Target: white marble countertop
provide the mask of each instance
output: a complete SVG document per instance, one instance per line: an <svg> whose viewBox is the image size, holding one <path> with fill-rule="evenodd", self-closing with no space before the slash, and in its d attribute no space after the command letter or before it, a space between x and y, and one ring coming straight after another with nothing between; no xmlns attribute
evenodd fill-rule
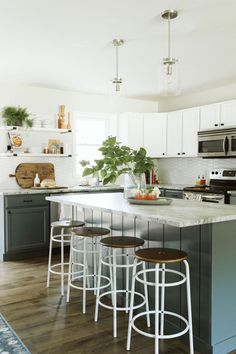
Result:
<svg viewBox="0 0 236 354"><path fill-rule="evenodd" d="M188 184L157 184L158 189L159 188L168 189L179 190L183 190L185 188L191 186Z"/></svg>
<svg viewBox="0 0 236 354"><path fill-rule="evenodd" d="M109 186L74 186L66 188L56 189L27 189L18 188L12 189L0 189L0 195L9 195L28 194L43 194L47 193L51 194L58 193L66 193L87 192L106 191L123 190L123 187L118 185L111 185Z"/></svg>
<svg viewBox="0 0 236 354"><path fill-rule="evenodd" d="M166 224L178 227L185 227L197 225L213 223L232 220L236 220L236 206L206 203L202 203L195 201L190 201L177 199L173 199L172 204L163 206L159 205L152 206L148 205L130 205L123 197L123 193L102 193L98 194L89 194L85 195L81 194L73 195L51 196L46 198L47 200L64 204L88 208L94 209L121 215L127 215L150 221L154 221L162 224Z"/></svg>

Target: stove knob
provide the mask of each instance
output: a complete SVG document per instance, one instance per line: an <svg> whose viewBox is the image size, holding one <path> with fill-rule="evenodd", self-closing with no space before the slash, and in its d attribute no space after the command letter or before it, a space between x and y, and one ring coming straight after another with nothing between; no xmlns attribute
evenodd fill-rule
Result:
<svg viewBox="0 0 236 354"><path fill-rule="evenodd" d="M214 175L214 173L216 172L212 171L212 175Z"/></svg>
<svg viewBox="0 0 236 354"><path fill-rule="evenodd" d="M216 171L215 173L217 176L218 172L218 171Z"/></svg>

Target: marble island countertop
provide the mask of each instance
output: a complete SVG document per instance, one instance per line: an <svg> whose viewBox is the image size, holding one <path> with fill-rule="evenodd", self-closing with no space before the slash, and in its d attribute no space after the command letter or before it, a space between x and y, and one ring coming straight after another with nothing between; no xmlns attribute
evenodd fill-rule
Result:
<svg viewBox="0 0 236 354"><path fill-rule="evenodd" d="M51 196L46 198L47 200L64 204L87 208L89 208L106 212L111 212L115 214L132 216L141 219L174 226L179 227L185 227L219 222L232 220L236 220L236 206L214 204L208 203L201 203L197 201L193 201L174 199L170 205L152 205L130 205L123 197L123 193L99 193L101 194L73 195Z"/></svg>

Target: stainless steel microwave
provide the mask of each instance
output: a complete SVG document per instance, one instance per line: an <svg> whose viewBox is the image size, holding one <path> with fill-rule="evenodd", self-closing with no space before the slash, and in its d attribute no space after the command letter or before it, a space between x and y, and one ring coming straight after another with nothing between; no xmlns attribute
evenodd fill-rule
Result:
<svg viewBox="0 0 236 354"><path fill-rule="evenodd" d="M198 132L198 156L203 157L236 157L236 127L232 128L201 131Z"/></svg>

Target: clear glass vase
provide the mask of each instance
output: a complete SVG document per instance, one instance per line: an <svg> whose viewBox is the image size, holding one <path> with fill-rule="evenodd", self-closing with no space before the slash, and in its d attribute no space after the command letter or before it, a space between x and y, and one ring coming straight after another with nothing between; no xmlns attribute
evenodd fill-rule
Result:
<svg viewBox="0 0 236 354"><path fill-rule="evenodd" d="M135 193L136 193L140 190L145 190L146 188L146 180L145 175L144 173L137 175L136 175L132 173L126 173L124 177L124 198L126 199L132 197L134 197Z"/></svg>

